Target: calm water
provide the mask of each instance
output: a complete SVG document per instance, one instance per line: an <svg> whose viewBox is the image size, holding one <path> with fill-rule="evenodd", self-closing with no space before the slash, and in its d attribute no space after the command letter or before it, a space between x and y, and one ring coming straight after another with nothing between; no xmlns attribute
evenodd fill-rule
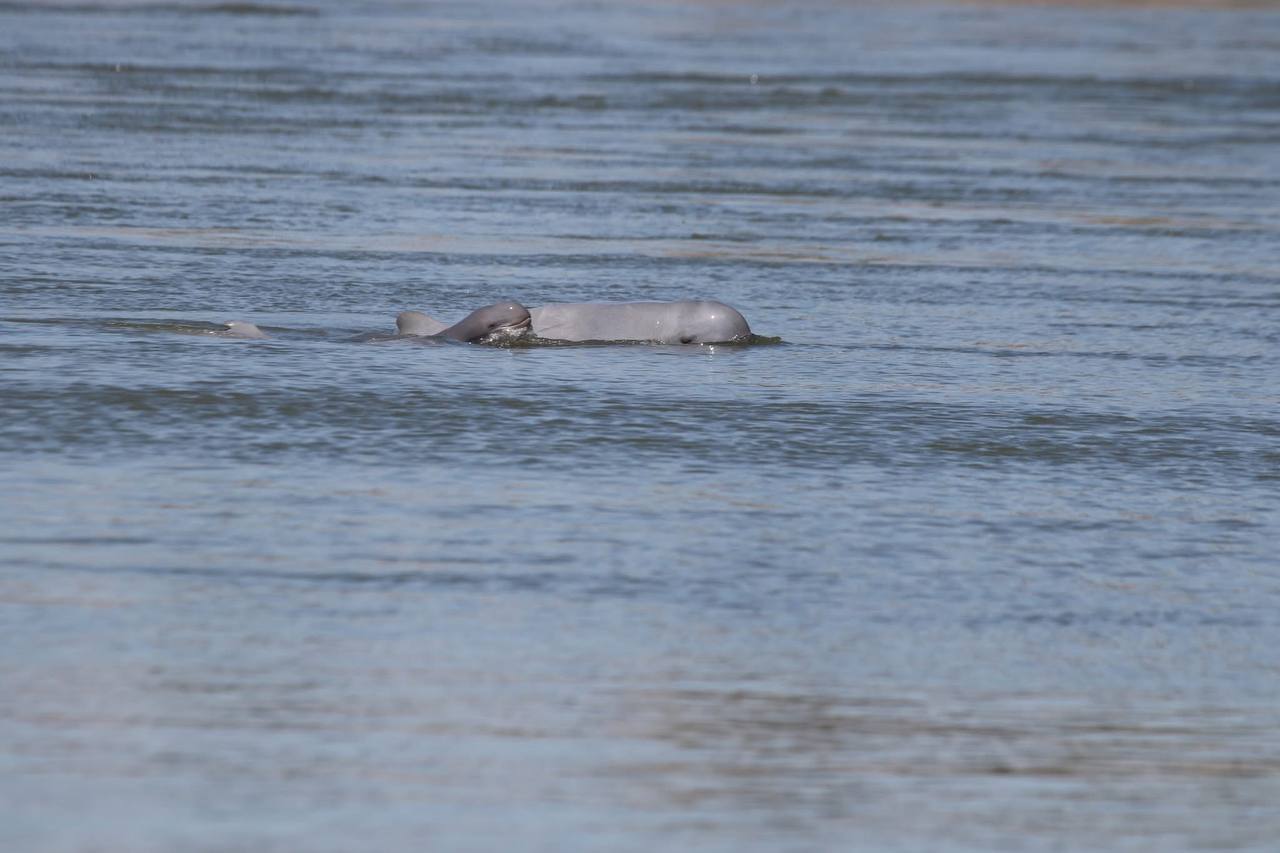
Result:
<svg viewBox="0 0 1280 853"><path fill-rule="evenodd" d="M0 842L5 850L1274 850L1280 828L1280 9L1131 9L813 2L344 3L18 2L0 2ZM693 298L724 299L779 345L501 347L356 342L410 307L451 319L504 296L526 302ZM230 318L267 326L270 341L234 341L210 333Z"/></svg>

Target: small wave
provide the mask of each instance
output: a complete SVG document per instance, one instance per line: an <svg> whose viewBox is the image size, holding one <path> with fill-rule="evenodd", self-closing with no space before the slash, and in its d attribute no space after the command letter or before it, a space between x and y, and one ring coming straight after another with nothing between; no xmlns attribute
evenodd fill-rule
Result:
<svg viewBox="0 0 1280 853"><path fill-rule="evenodd" d="M159 333L204 336L220 336L228 331L227 323L198 320L174 319L94 318L44 317L40 318L2 317L0 321L10 323L86 330L111 333Z"/></svg>
<svg viewBox="0 0 1280 853"><path fill-rule="evenodd" d="M30 536L8 536L0 538L0 544L13 545L73 545L97 547L107 545L132 545L151 544L154 540L148 537L124 536L76 536L54 537Z"/></svg>
<svg viewBox="0 0 1280 853"><path fill-rule="evenodd" d="M175 3L137 3L127 4L73 3L52 5L39 2L0 2L0 13L38 13L124 15L133 14L168 14L189 16L210 15L254 16L282 17L287 16L319 16L319 10L310 7L243 2L233 2L190 5Z"/></svg>

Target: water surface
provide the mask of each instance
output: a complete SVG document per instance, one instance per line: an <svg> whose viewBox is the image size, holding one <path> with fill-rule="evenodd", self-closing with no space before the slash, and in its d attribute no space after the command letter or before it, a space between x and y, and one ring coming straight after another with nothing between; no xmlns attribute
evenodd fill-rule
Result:
<svg viewBox="0 0 1280 853"><path fill-rule="evenodd" d="M0 3L0 627L0 843L19 850L683 849L704 850L1271 850L1280 832L1280 563L1280 346L1280 15L1274 9L791 3L129 3ZM450 319L506 296L526 302L716 298L736 305L774 346L505 347L357 342L410 307ZM268 341L227 340L212 333L231 318L263 325Z"/></svg>

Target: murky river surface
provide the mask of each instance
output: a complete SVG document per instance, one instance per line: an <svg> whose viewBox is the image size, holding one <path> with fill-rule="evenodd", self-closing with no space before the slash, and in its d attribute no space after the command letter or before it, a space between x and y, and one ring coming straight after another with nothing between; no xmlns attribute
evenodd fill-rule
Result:
<svg viewBox="0 0 1280 853"><path fill-rule="evenodd" d="M1275 850L1280 814L1280 10L837 3L517 2L19 3L0 2L0 843L7 850ZM744 346L501 347L353 341L411 307L451 319L508 295L524 302L721 298L779 343ZM218 338L215 324L237 318L267 327L265 342Z"/></svg>

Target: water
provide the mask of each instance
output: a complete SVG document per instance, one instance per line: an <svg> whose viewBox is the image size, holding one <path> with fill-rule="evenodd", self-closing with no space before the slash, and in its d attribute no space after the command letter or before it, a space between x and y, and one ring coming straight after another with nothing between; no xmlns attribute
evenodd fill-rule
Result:
<svg viewBox="0 0 1280 853"><path fill-rule="evenodd" d="M1074 850L1275 849L1280 803L1280 418L1280 11L1268 8L782 3L37 3L0 3L0 628L0 846L16 850ZM735 304L774 345L505 347L355 342L410 307L452 320L489 301L674 300L698 295ZM231 318L266 326L272 339L236 342L209 334Z"/></svg>

